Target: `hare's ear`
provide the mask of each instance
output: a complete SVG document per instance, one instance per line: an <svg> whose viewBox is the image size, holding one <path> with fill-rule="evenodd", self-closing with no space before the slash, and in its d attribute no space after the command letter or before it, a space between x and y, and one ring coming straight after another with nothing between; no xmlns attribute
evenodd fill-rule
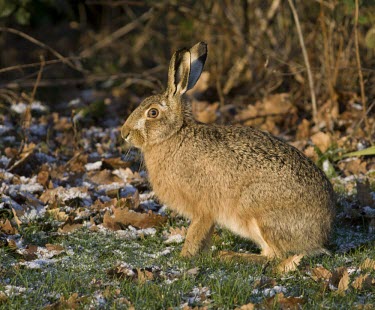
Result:
<svg viewBox="0 0 375 310"><path fill-rule="evenodd" d="M169 68L168 79L168 83L167 92L168 96L178 95L180 96L193 87L196 83L199 78L203 68L207 55L207 48L205 43L201 42L193 46L190 50L184 49L180 50L174 53L171 60Z"/></svg>
<svg viewBox="0 0 375 310"><path fill-rule="evenodd" d="M204 42L199 42L190 49L191 59L191 66L190 70L189 81L187 90L188 90L194 87L194 86L198 80L203 70L204 65L207 57L207 44Z"/></svg>
<svg viewBox="0 0 375 310"><path fill-rule="evenodd" d="M168 76L168 83L167 92L168 96L181 95L185 93L187 90L189 80L190 66L190 51L186 49L182 49L174 53L170 62Z"/></svg>

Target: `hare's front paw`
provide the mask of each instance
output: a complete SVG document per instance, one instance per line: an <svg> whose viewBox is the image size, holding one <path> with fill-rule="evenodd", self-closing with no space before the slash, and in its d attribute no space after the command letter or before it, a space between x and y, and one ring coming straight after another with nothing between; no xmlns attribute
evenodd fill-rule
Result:
<svg viewBox="0 0 375 310"><path fill-rule="evenodd" d="M199 249L192 246L187 243L185 243L182 250L180 254L181 257L189 258L195 256L197 253Z"/></svg>

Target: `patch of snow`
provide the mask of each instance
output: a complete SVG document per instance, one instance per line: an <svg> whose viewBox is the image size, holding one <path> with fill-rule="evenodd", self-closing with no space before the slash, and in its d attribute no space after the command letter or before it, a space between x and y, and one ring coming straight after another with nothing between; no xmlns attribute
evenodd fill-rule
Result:
<svg viewBox="0 0 375 310"><path fill-rule="evenodd" d="M20 262L19 265L25 266L26 268L31 269L41 269L47 266L56 262L56 259L50 259L46 258L48 259L38 259L31 261Z"/></svg>
<svg viewBox="0 0 375 310"><path fill-rule="evenodd" d="M22 222L28 222L31 220L39 219L40 218L44 217L47 209L47 206L39 206L34 208L26 210L26 212L22 215L19 217Z"/></svg>
<svg viewBox="0 0 375 310"><path fill-rule="evenodd" d="M74 99L68 102L68 106L72 107L76 107L80 105L81 103L81 99L79 98L75 98L77 99Z"/></svg>
<svg viewBox="0 0 375 310"><path fill-rule="evenodd" d="M211 301L206 298L209 298L211 296L211 292L209 288L207 287L194 287L192 291L189 294L188 301L188 305L193 305L198 302L201 302L203 298L203 303L210 303Z"/></svg>
<svg viewBox="0 0 375 310"><path fill-rule="evenodd" d="M166 214L168 207L165 205L163 205L157 212L157 214L165 216L163 215L167 215Z"/></svg>
<svg viewBox="0 0 375 310"><path fill-rule="evenodd" d="M178 244L183 242L185 238L185 237L179 234L177 234L169 236L167 240L164 241L165 244L171 244L173 243Z"/></svg>
<svg viewBox="0 0 375 310"><path fill-rule="evenodd" d="M5 167L6 166L9 164L10 160L10 158L5 157L7 156L2 155L0 158L0 164Z"/></svg>
<svg viewBox="0 0 375 310"><path fill-rule="evenodd" d="M166 249L160 252L151 254L147 254L145 253L146 256L153 258L159 258L160 256L164 256L170 254L174 248L172 247L167 247Z"/></svg>
<svg viewBox="0 0 375 310"><path fill-rule="evenodd" d="M35 101L31 103L31 110L36 111L43 112L47 111L47 107L44 105L39 101Z"/></svg>
<svg viewBox="0 0 375 310"><path fill-rule="evenodd" d="M10 285L6 285L5 288L5 294L9 297L17 296L29 291L31 291L31 289L27 289L24 287Z"/></svg>
<svg viewBox="0 0 375 310"><path fill-rule="evenodd" d="M27 105L24 103L22 102L20 102L16 104L12 104L11 106L11 110L18 114L21 114L25 112Z"/></svg>
<svg viewBox="0 0 375 310"><path fill-rule="evenodd" d="M99 170L100 169L102 165L102 161L97 161L93 163L87 163L85 166L86 171L87 171Z"/></svg>
<svg viewBox="0 0 375 310"><path fill-rule="evenodd" d="M109 191L119 189L124 187L124 184L122 183L116 182L112 182L114 183L108 184L99 185L97 189L100 191Z"/></svg>
<svg viewBox="0 0 375 310"><path fill-rule="evenodd" d="M276 285L272 288L266 288L262 290L256 289L255 288L252 292L252 294L261 294L265 296L266 297L272 297L279 293L284 293L284 295L287 291L285 287Z"/></svg>

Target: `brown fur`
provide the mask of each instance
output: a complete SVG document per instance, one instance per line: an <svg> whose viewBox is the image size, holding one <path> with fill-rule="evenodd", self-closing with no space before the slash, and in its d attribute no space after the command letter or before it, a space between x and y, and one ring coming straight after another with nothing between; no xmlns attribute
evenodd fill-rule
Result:
<svg viewBox="0 0 375 310"><path fill-rule="evenodd" d="M161 201L171 208L192 220L181 255L186 256L193 256L208 245L215 224L225 227L237 234L253 241L261 248L263 256L270 258L285 256L290 253L313 254L326 251L323 246L329 235L334 214L334 195L331 184L322 171L294 147L269 134L250 127L207 125L196 122L193 118L189 107L182 96L186 91L187 78L191 69L186 60L189 53L197 50L197 44L193 49L175 53L171 62L167 92L146 98L127 120L122 129L122 136L142 150L152 187ZM147 118L147 111L153 107L159 110L158 118ZM175 81L176 62L183 77ZM192 59L197 59L200 55L191 55ZM182 56L181 62L175 60Z"/></svg>

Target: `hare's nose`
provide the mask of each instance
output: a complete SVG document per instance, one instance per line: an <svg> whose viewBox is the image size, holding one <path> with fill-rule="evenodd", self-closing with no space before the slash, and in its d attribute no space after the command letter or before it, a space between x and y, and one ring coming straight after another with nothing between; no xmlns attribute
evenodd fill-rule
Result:
<svg viewBox="0 0 375 310"><path fill-rule="evenodd" d="M126 140L129 135L130 131L127 127L123 126L121 130L121 135L124 140Z"/></svg>

